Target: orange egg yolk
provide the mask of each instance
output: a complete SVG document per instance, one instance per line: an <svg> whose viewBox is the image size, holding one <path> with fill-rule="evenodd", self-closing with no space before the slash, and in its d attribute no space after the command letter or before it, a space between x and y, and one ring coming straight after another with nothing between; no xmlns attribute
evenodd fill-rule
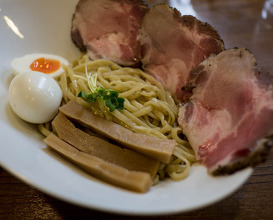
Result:
<svg viewBox="0 0 273 220"><path fill-rule="evenodd" d="M56 72L61 66L61 65L60 61L52 59L47 59L43 57L42 57L35 60L31 63L30 68L31 70L41 72L46 74L50 74Z"/></svg>

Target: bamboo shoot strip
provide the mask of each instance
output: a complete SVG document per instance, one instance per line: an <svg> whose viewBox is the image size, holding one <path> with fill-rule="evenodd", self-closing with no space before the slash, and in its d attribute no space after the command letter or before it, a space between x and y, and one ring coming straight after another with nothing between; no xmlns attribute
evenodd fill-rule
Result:
<svg viewBox="0 0 273 220"><path fill-rule="evenodd" d="M88 110L83 107L75 101L70 101L65 105L60 107L59 110L65 115L69 118L75 120L79 123L84 125L89 128L95 130L102 135L114 140L124 146L131 149L144 154L162 162L167 163L169 162L176 144L175 140L166 139L162 139L146 135L145 134L135 133L128 129L118 124L100 117Z"/></svg>
<svg viewBox="0 0 273 220"><path fill-rule="evenodd" d="M147 192L152 184L152 180L149 174L144 172L132 171L105 161L99 158L85 153L78 150L69 144L60 139L53 134L51 134L43 140L51 149L52 149L88 173L97 178L109 183L123 188L142 193Z"/></svg>
<svg viewBox="0 0 273 220"><path fill-rule="evenodd" d="M120 146L112 144L105 140L95 136L92 136L85 132L75 127L75 125L65 116L61 113L59 113L52 122L53 127L57 134L59 138L67 142L81 151L92 155L111 163L118 165L125 168L129 170L140 171L149 173L153 179L156 174L159 166L159 161L136 152L126 148L121 148Z"/></svg>

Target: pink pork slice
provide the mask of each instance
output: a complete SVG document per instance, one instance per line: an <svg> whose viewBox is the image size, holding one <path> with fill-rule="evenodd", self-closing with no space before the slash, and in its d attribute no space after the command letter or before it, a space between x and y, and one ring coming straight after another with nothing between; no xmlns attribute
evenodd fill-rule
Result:
<svg viewBox="0 0 273 220"><path fill-rule="evenodd" d="M147 8L143 1L137 0L80 0L77 5L72 21L71 37L75 44L82 50L86 50L91 59L99 59L103 58L108 59L121 65L125 65L130 66L139 63L140 59L140 46L136 39L141 22Z"/></svg>
<svg viewBox="0 0 273 220"><path fill-rule="evenodd" d="M182 91L181 87L188 81L190 72L206 58L211 54L217 54L225 48L222 40L215 29L212 28L208 23L204 23L192 16L187 15L181 16L180 12L171 8L165 4L159 4L149 10L144 17L138 38L140 42L142 50L142 62L144 71L154 76L157 80L161 82L165 88L171 92L177 99L183 101L188 98L187 93Z"/></svg>
<svg viewBox="0 0 273 220"><path fill-rule="evenodd" d="M272 146L273 122L273 94L272 85L273 79L271 75L267 73L259 71L256 66L254 57L247 49L236 49L226 50L216 56L211 56L203 62L191 72L189 82L185 85L183 89L193 93L189 102L180 107L178 121L195 152L197 158L207 167L209 172L216 175L219 174L232 173L239 169L243 168L250 165L254 166L263 160L265 156L269 153Z"/></svg>

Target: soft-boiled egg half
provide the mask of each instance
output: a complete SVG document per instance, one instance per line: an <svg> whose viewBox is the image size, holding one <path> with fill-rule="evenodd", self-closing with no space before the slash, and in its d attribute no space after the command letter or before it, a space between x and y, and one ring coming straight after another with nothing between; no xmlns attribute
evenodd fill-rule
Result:
<svg viewBox="0 0 273 220"><path fill-rule="evenodd" d="M33 123L44 123L49 121L54 118L58 111L62 98L62 93L61 89L59 85L55 80L55 79L48 75L40 72L34 71L27 71L29 72L24 72L17 75L14 78L11 82L9 89L9 102L14 112L21 118L26 121Z"/></svg>
<svg viewBox="0 0 273 220"><path fill-rule="evenodd" d="M11 66L13 71L15 75L29 71L34 71L41 72L50 76L54 78L56 78L61 75L64 71L61 64L68 65L68 61L62 57L61 57L57 55L50 54L36 53L32 53L34 54L29 54L22 57L13 59L11 63Z"/></svg>

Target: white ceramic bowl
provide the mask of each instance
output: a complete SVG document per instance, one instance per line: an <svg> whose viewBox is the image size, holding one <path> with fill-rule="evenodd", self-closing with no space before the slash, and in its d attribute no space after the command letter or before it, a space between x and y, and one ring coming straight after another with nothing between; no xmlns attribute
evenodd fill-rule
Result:
<svg viewBox="0 0 273 220"><path fill-rule="evenodd" d="M0 165L21 180L50 195L65 201L85 207L116 213L142 215L165 214L172 214L200 208L218 201L231 194L243 184L252 173L252 169L246 169L230 176L220 177L215 178L208 175L205 168L201 166L193 166L189 176L186 180L176 182L169 180L162 181L145 194L139 194L120 189L98 181L87 175L47 149L46 145L42 141L43 137L37 130L36 126L24 122L15 115L8 103L8 89L12 76L10 63L13 58L22 56L29 53L50 53L62 56L71 61L81 54L71 41L70 35L71 19L77 0L49 0L45 1L29 0L1 0L0 9L0 31L1 35L0 48L0 100ZM18 33L11 31L12 23L19 29Z"/></svg>

